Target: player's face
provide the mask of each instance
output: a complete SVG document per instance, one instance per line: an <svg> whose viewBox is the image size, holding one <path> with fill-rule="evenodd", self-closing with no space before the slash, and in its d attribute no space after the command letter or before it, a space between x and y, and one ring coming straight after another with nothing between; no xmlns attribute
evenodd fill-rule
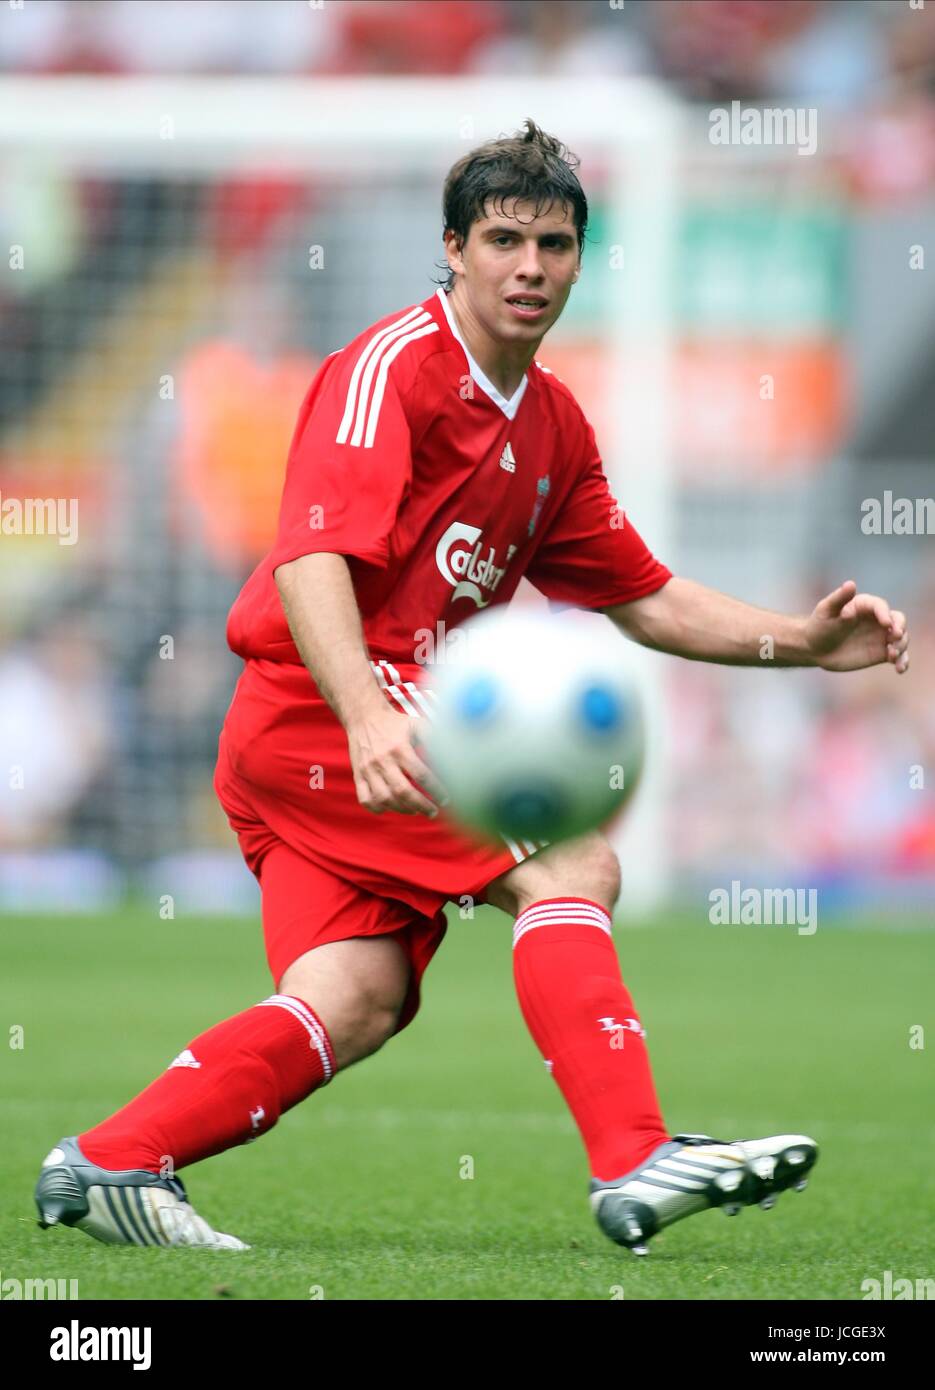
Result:
<svg viewBox="0 0 935 1390"><path fill-rule="evenodd" d="M446 242L450 266L465 277L463 287L471 302L472 309L492 337L507 342L537 342L560 316L580 268L577 233L570 210L558 203L536 218L534 202L506 199L496 212L488 202L487 216L474 222L459 253L452 234ZM524 305L523 298L535 301Z"/></svg>

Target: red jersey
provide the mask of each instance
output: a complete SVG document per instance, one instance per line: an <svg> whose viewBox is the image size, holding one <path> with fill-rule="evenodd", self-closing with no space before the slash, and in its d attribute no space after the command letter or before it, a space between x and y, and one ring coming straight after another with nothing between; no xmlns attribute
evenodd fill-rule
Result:
<svg viewBox="0 0 935 1390"><path fill-rule="evenodd" d="M291 446L275 547L249 578L230 612L227 633L230 648L242 657L300 664L273 577L276 567L310 552L335 552L347 557L370 654L391 661L412 662L417 645L440 621L448 630L488 605L508 603L523 576L550 599L592 610L631 601L658 590L671 576L619 510L606 480L592 429L569 389L538 362L531 365L511 400L505 400L469 355L444 290L440 289L424 302L382 319L324 361L305 397Z"/></svg>

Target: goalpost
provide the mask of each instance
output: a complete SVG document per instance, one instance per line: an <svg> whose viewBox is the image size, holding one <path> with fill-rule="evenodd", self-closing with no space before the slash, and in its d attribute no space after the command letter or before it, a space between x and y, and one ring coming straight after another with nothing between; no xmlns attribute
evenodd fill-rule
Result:
<svg viewBox="0 0 935 1390"><path fill-rule="evenodd" d="M236 344L241 365L252 358L258 408L278 357L332 351L376 317L428 295L441 253L441 182L451 163L477 143L518 129L527 115L582 156L580 176L596 216L596 235L587 238L581 282L539 354L570 385L594 423L612 489L657 556L674 565L669 379L672 349L672 289L682 111L666 91L648 80L482 79L4 78L0 84L0 178L27 192L33 220L10 228L10 241L22 247L23 287L62 282L66 308L29 342L30 371L43 388L20 406L4 431L4 451L26 467L62 449L84 479L98 480L101 521L70 561L78 571L106 556L101 610L111 657L137 686L152 677L137 649L142 611L164 632L175 625L223 640L223 619L233 580L219 586L200 557L197 537L174 530L169 517L179 403L167 386L200 339ZM126 767L117 780L115 834L127 863L196 845L204 800L204 768L193 767L177 728L162 750ZM667 777L665 658L638 651L650 691L650 743L644 784L618 838L624 872L623 915L645 912L665 898L670 879L664 817ZM167 768L177 764L179 791L166 794ZM130 585L117 583L122 570L133 570Z"/></svg>

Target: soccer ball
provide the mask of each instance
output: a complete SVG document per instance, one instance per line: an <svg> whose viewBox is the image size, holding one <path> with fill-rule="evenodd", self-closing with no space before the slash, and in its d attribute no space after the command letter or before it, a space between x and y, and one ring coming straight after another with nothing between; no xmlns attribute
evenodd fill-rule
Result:
<svg viewBox="0 0 935 1390"><path fill-rule="evenodd" d="M520 839L556 841L602 826L631 797L641 772L644 750L642 699L627 644L608 619L590 615L554 615L502 607L479 615L450 632L424 683L434 694L431 720L421 721L418 736L429 763L451 796L449 811L469 826L489 834L503 834Z"/></svg>

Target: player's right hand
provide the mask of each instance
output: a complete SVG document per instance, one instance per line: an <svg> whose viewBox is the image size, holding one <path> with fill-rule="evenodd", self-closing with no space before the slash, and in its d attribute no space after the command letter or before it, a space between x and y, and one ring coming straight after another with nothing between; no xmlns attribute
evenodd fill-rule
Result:
<svg viewBox="0 0 935 1390"><path fill-rule="evenodd" d="M381 699L381 704L346 728L356 792L361 806L375 814L391 811L407 814L423 814L433 819L438 813L438 806L446 804L448 798L444 788L415 750L413 744L418 720L394 709Z"/></svg>

